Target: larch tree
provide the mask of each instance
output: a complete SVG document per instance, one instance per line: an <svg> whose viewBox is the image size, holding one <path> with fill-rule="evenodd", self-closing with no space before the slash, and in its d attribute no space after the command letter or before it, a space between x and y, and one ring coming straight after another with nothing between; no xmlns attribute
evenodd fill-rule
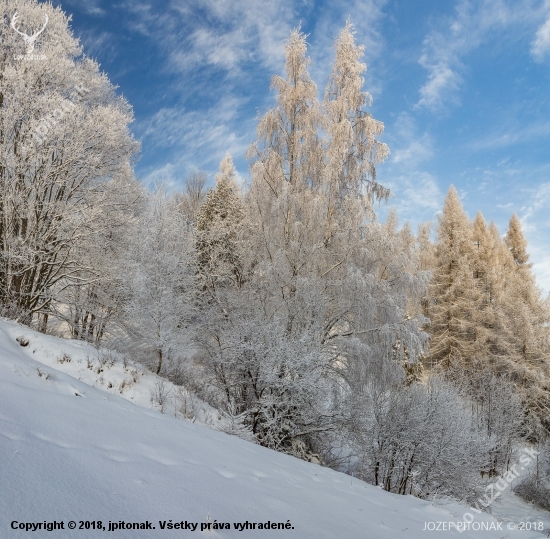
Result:
<svg viewBox="0 0 550 539"><path fill-rule="evenodd" d="M200 362L219 392L218 397L227 410L244 415L258 442L305 458L321 448L326 435L342 427L353 401L352 388L359 390L374 363L406 355L414 362L426 341L417 319L408 315L409 299L422 293L427 282L408 253L410 237L377 222L372 200L387 193L382 187L374 188L375 167L387 154L387 147L376 140L383 128L362 109L370 101L362 90L364 65L359 61L363 49L354 45L351 25L347 25L336 45L336 59L324 108L316 101L317 90L307 71L308 61L305 37L298 29L292 32L286 46L286 78L274 77L271 86L277 91L276 105L259 120L256 142L249 149L252 179L246 198L241 242L246 279L241 289L227 290L224 315L201 326L198 345Z"/></svg>
<svg viewBox="0 0 550 539"><path fill-rule="evenodd" d="M472 270L475 256L472 227L459 199L456 189L452 185L447 194L442 213L438 222L434 270L430 285L428 314L431 322L428 330L430 334L430 362L448 368L454 365L465 365L474 358L476 349L475 344L477 335L476 312L480 302L480 293L476 285Z"/></svg>
<svg viewBox="0 0 550 539"><path fill-rule="evenodd" d="M327 145L323 183L328 203L326 219L325 244L330 240L332 223L336 209L348 195L364 195L372 199L387 199L390 191L376 182L376 165L383 162L390 154L387 145L376 140L383 132L383 123L375 119L363 107L372 105L372 96L363 90L364 79L362 75L366 70L366 64L360 61L364 54L364 46L355 44L353 25L348 21L335 42L335 60L325 92L323 107L325 113L323 117L323 126L329 138Z"/></svg>
<svg viewBox="0 0 550 539"><path fill-rule="evenodd" d="M471 270L473 274L474 284L478 294L477 305L473 312L473 321L475 328L474 352L475 358L483 363L488 363L493 359L493 354L497 353L498 340L497 336L498 312L498 305L495 297L499 292L500 283L498 279L499 249L502 242L492 235L481 212L478 212L472 224L473 256L471 262ZM494 243L496 238L498 244Z"/></svg>
<svg viewBox="0 0 550 539"><path fill-rule="evenodd" d="M509 307L509 314L514 321L513 335L515 336L515 343L517 356L522 362L535 364L541 360L544 355L549 353L549 343L548 314L546 310L546 305L541 296L541 292L536 283L527 251L527 242L524 236L519 218L514 214L510 220L509 228L506 234L505 241L514 261L514 271L510 274L507 286L507 297L513 302Z"/></svg>
<svg viewBox="0 0 550 539"><path fill-rule="evenodd" d="M522 389L522 393L530 409L550 433L550 391L548 387L550 376L550 314L548 302L543 300L540 289L537 287L527 251L527 242L524 236L519 218L515 214L511 218L505 240L511 259L510 268L506 277L506 285L503 306L506 313L506 324L504 337L508 346L507 351L507 370Z"/></svg>

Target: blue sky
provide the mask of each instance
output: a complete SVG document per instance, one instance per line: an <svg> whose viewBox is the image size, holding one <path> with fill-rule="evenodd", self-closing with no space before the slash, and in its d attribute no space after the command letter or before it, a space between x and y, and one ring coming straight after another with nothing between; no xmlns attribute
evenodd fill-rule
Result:
<svg viewBox="0 0 550 539"><path fill-rule="evenodd" d="M513 211L522 219L539 284L548 292L550 283L550 0L361 0L325 1L301 0L67 0L54 2L73 15L72 28L82 40L86 54L95 58L134 108L136 119L132 128L143 147L136 171L137 177L148 185L158 178L179 186L187 174L198 169L206 171L212 179L223 155L229 150L243 179L248 178L248 164L243 155L254 138L257 115L273 105L274 94L269 90L271 74L283 72L284 43L291 29L299 24L308 37L312 62L310 71L322 95L332 60L332 42L349 17L357 29L356 40L366 46L365 60L368 65L364 88L375 98L370 112L385 124L384 140L392 151L390 158L378 168L378 180L391 188L401 221L409 220L413 226L436 218L450 183L455 185L471 218L480 209L488 221L494 220L503 233Z"/></svg>

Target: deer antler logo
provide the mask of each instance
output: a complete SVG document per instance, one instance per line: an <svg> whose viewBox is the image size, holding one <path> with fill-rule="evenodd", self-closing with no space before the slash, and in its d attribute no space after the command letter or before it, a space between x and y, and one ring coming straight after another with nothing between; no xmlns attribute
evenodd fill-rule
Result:
<svg viewBox="0 0 550 539"><path fill-rule="evenodd" d="M11 25L14 30L23 37L23 39L26 45L26 54L31 55L34 50L35 42L38 37L44 30L48 22L48 15L44 15L44 23L41 29L30 36L20 31L15 27L18 17L18 13L16 10L11 20Z"/></svg>

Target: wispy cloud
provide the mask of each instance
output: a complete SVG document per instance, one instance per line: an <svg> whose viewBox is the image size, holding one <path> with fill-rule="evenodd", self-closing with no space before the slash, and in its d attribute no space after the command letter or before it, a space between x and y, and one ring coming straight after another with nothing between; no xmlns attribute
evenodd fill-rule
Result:
<svg viewBox="0 0 550 539"><path fill-rule="evenodd" d="M133 29L155 40L166 54L167 68L175 72L186 72L198 66L209 66L224 70L227 74L236 75L241 73L240 67L249 62L258 62L269 68L279 65L283 55L284 41L291 27L294 16L294 7L292 1L266 2L259 0L234 1L224 0L190 0L184 3L172 0L167 9L157 10L154 4L148 1L128 2L126 7L134 16Z"/></svg>
<svg viewBox="0 0 550 539"><path fill-rule="evenodd" d="M550 180L531 188L522 190L525 197L524 203L520 209L516 211L521 221L525 235L529 243L528 248L533 265L533 269L537 277L537 282L542 288L545 294L550 293L550 255L548 251L547 239L550 235L550 215L548 215L548 209L550 206ZM550 172L549 167L546 167L546 178L550 177Z"/></svg>
<svg viewBox="0 0 550 539"><path fill-rule="evenodd" d="M432 139L427 133L420 130L413 117L405 112L398 115L394 122L389 127L389 141L392 152L387 164L383 165L379 171L378 177L383 184L390 188L395 197L390 203L390 207L395 207L401 217L415 225L421 222L433 220L438 210L443 206L443 195L439 187L436 176L424 168L433 156L434 152Z"/></svg>
<svg viewBox="0 0 550 539"><path fill-rule="evenodd" d="M418 63L428 71L428 79L419 90L420 98L417 103L416 107L437 110L448 104L456 104L460 103L459 92L464 82L464 74L467 70L465 57L483 44L495 38L503 39L502 32L507 30L506 39L518 40L522 34L533 32L533 28L540 20L542 8L532 0L483 0L474 3L468 0L460 0L456 6L454 15L440 20L436 26L424 39L423 50ZM550 42L550 25L539 28L540 41L538 35L533 45L538 55Z"/></svg>
<svg viewBox="0 0 550 539"><path fill-rule="evenodd" d="M239 107L243 102L233 97L227 97L216 104L216 108L208 113L204 111L188 110L181 108L162 108L151 117L137 124L136 130L142 141L154 151L167 151L166 163L145 170L141 179L148 185L160 177L169 184L181 183L186 170L201 169L211 173L216 170L220 159L227 151L235 156L243 155L250 142L247 135L247 126L241 124L239 130L236 120L239 116Z"/></svg>
<svg viewBox="0 0 550 539"><path fill-rule="evenodd" d="M482 151L503 148L513 145L531 143L534 139L538 140L550 136L550 121L535 121L529 125L523 126L516 121L493 132L478 139L472 140L468 145L471 150L476 151Z"/></svg>
<svg viewBox="0 0 550 539"><path fill-rule="evenodd" d="M430 159L434 154L433 144L431 136L426 132L420 133L413 118L409 113L403 112L397 116L396 120L391 126L392 153L390 159L390 164L407 167L409 170L417 168L418 165Z"/></svg>
<svg viewBox="0 0 550 539"><path fill-rule="evenodd" d="M550 53L550 13L547 20L537 29L535 38L532 43L531 52L536 61L542 62L548 53Z"/></svg>
<svg viewBox="0 0 550 539"><path fill-rule="evenodd" d="M297 3L290 0L267 2L260 0L168 0L163 10L159 9L149 0L123 0L123 8L130 17L126 24L131 30L148 39L165 57L160 69L169 82L162 99L158 99L159 108L146 118L138 121L134 130L143 143L147 156L162 150L170 163L152 171L140 164L145 175L184 176L181 171L195 167L208 171L215 169L227 149L234 155L236 164L245 172L246 164L243 159L246 148L255 137L255 114L273 105L273 95L268 91L272 73L282 73L284 68L284 48L291 29L301 23L303 30L310 33L311 76L318 82L321 94L333 60L333 42L349 15L357 27L356 43L366 44L365 60L370 61L380 55L384 44L378 30L386 0L345 0L336 6L330 3L318 5L310 1ZM370 84L376 79L369 77Z"/></svg>
<svg viewBox="0 0 550 539"><path fill-rule="evenodd" d="M85 3L80 0L64 0L62 6L70 6L77 7L81 9L86 13L90 15L97 16L103 16L107 13L101 6L102 0L87 0Z"/></svg>

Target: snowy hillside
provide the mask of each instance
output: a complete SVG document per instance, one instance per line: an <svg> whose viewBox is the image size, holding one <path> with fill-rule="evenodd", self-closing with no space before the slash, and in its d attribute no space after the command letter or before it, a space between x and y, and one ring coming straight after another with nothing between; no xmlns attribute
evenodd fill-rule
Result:
<svg viewBox="0 0 550 539"><path fill-rule="evenodd" d="M475 515L475 521L493 529L482 531L427 531L431 526L448 527L450 522L460 522L468 508L455 503L439 507L417 498L394 495L345 475L261 447L200 425L152 409L139 383L120 393L121 376L131 377L122 365L113 365L104 373L93 372L85 361L87 346L37 334L12 322L0 321L0 538L25 537L27 532L11 528L24 523L64 522L64 529L51 532L36 530L30 537L100 537L104 531L79 529L79 521L100 522L107 532L110 522L149 523L155 530L117 530L115 537L141 538L164 537L292 537L303 539L387 538L436 536L449 537L519 538L542 537L541 533L516 531L487 515ZM169 523L197 524L196 531L167 530ZM208 522L229 525L231 529L201 530ZM240 531L234 524L256 523L256 529ZM263 529L267 522L284 525L284 529ZM69 521L77 522L77 530L67 530ZM23 347L16 339L22 335L29 343ZM91 387L102 373L104 382ZM72 369L72 376L58 369ZM533 521L537 514L534 510L528 517ZM153 375L137 373L147 379Z"/></svg>

